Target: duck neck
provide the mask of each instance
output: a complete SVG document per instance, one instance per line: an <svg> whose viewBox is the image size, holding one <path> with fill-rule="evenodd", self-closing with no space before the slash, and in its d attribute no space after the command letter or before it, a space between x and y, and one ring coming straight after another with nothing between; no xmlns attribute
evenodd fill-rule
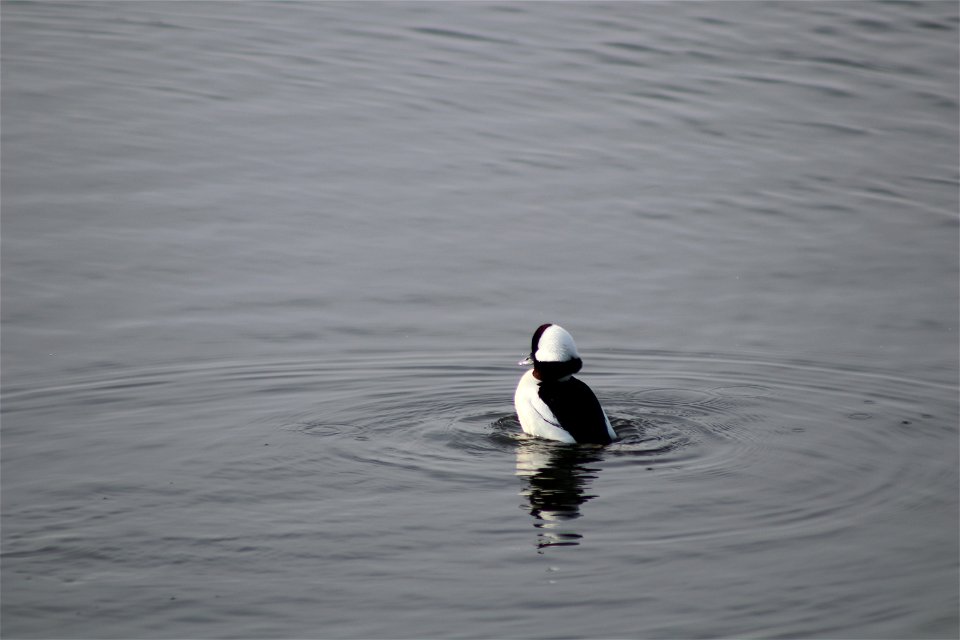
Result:
<svg viewBox="0 0 960 640"><path fill-rule="evenodd" d="M533 375L537 380L544 381L565 381L582 368L582 362L579 357L573 359L561 362L542 362L534 359L534 366Z"/></svg>

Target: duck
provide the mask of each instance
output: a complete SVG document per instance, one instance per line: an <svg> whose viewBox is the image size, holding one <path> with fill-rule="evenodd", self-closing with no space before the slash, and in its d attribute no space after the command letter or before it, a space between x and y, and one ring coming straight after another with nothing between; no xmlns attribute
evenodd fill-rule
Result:
<svg viewBox="0 0 960 640"><path fill-rule="evenodd" d="M536 437L571 444L589 444L606 445L617 439L617 435L599 401L588 385L572 376L582 368L583 363L571 334L559 325L547 323L539 326L533 334L530 355L518 363L523 366L534 365L520 379L515 392L514 405L523 432Z"/></svg>

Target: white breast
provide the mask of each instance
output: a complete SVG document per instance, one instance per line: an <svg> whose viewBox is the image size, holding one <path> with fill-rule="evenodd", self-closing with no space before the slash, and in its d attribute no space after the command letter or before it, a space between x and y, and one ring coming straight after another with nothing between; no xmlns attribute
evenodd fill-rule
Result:
<svg viewBox="0 0 960 640"><path fill-rule="evenodd" d="M572 444L576 442L572 435L560 427L554 414L538 395L538 381L533 375L533 371L529 370L521 377L515 393L514 404L522 428L525 433L543 438Z"/></svg>

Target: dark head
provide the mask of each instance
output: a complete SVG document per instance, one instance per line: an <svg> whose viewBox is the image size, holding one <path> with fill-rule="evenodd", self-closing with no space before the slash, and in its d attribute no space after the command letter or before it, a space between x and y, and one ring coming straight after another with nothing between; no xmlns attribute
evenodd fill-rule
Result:
<svg viewBox="0 0 960 640"><path fill-rule="evenodd" d="M558 325L547 323L537 328L532 338L530 356L520 364L534 364L534 376L540 380L559 380L578 372L582 367L582 362L572 337L567 331Z"/></svg>

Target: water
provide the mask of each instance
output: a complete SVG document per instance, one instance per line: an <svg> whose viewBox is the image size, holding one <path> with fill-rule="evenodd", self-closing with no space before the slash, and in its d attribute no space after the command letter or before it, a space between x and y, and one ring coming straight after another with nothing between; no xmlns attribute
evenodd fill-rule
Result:
<svg viewBox="0 0 960 640"><path fill-rule="evenodd" d="M958 633L958 11L955 3L385 3L4 3L2 7L3 111L2 631L7 638L820 637L956 637ZM512 411L512 395L533 328L549 320L570 328L585 359L582 377L596 390L622 439L604 450L524 440Z"/></svg>

